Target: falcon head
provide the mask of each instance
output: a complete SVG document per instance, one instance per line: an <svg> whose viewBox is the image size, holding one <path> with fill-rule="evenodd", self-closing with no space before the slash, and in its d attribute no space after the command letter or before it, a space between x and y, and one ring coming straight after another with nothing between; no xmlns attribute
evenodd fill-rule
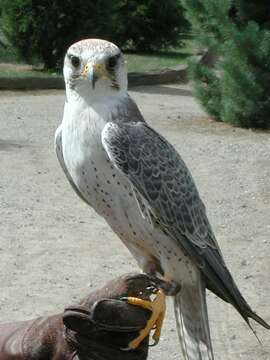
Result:
<svg viewBox="0 0 270 360"><path fill-rule="evenodd" d="M127 71L123 55L118 47L112 43L104 40L96 39L85 39L73 44L68 50L64 62L64 76L67 90L74 91L78 94L84 97L92 97L100 93L108 95L116 94L127 90Z"/></svg>

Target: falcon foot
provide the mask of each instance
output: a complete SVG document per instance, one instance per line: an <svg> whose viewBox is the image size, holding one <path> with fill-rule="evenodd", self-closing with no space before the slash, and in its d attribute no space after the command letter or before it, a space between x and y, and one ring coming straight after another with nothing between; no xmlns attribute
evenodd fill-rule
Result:
<svg viewBox="0 0 270 360"><path fill-rule="evenodd" d="M168 281L168 280L161 279L157 277L153 276L151 277L150 275L150 277L159 289L161 289L166 296L175 296L181 289L181 285L171 280Z"/></svg>
<svg viewBox="0 0 270 360"><path fill-rule="evenodd" d="M149 334L152 329L155 329L154 333L152 336L154 343L149 346L154 346L158 343L160 338L162 325L165 315L166 307L165 294L160 290L156 291L156 296L153 301L149 301L143 300L139 298L133 297L129 297L125 298L129 304L137 306L150 310L152 314L147 323L146 327L139 332L139 336L130 342L128 347L126 350L136 349L140 344Z"/></svg>

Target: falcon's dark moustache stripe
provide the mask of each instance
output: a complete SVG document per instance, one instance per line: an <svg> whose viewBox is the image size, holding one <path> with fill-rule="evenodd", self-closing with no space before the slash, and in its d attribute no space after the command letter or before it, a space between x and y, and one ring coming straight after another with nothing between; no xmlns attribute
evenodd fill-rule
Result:
<svg viewBox="0 0 270 360"><path fill-rule="evenodd" d="M121 54L120 52L115 55L109 57L106 62L106 69L108 73L109 77L111 81L111 85L110 86L115 89L119 91L120 87L116 79L116 70L118 66L119 60L121 56Z"/></svg>
<svg viewBox="0 0 270 360"><path fill-rule="evenodd" d="M120 88L120 87L115 78L111 78L110 76L111 84L110 86L114 89L117 90L121 89Z"/></svg>
<svg viewBox="0 0 270 360"><path fill-rule="evenodd" d="M77 81L77 80L81 78L81 74L72 74L71 77L72 78L68 80L68 83L71 89L74 89L76 85Z"/></svg>

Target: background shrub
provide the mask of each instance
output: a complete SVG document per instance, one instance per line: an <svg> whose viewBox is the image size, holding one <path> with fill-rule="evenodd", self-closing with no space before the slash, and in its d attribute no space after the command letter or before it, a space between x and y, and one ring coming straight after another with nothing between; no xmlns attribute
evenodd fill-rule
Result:
<svg viewBox="0 0 270 360"><path fill-rule="evenodd" d="M180 46L182 40L189 28L189 23L185 19L183 9L179 1L175 0L125 0L115 0L116 25L115 32L115 39L121 46L143 52L148 51L159 51L169 46Z"/></svg>
<svg viewBox="0 0 270 360"><path fill-rule="evenodd" d="M46 68L54 68L62 62L63 55L70 44L82 38L87 34L95 34L98 36L110 31L106 22L106 19L110 10L110 1L104 0L89 2L81 0L74 1L70 0L1 0L0 5L2 9L2 22L3 30L12 45L16 47L23 58L30 63L35 59L42 60ZM96 14L94 20L91 14Z"/></svg>
<svg viewBox="0 0 270 360"><path fill-rule="evenodd" d="M219 120L232 123L244 127L257 127L270 128L270 89L269 85L270 75L270 3L265 0L254 1L250 0L200 0L196 1L182 0L187 12L187 16L191 23L194 37L199 47L206 49L215 61L210 64L197 58L190 65L190 76L194 83L194 93L208 113Z"/></svg>
<svg viewBox="0 0 270 360"><path fill-rule="evenodd" d="M90 37L99 37L113 41L122 47L138 51L161 50L166 46L179 45L181 41L180 33L182 28L187 26L187 22L183 17L183 11L179 1L171 0L129 0L19 0L0 0L0 11L3 31L13 46L17 48L23 58L30 63L36 59L42 61L47 69L61 66L64 54L68 46L79 39Z"/></svg>

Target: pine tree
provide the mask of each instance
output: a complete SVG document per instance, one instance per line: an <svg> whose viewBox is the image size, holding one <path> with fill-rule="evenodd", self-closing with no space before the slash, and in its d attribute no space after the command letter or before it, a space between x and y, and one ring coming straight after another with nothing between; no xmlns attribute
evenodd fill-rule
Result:
<svg viewBox="0 0 270 360"><path fill-rule="evenodd" d="M186 15L192 25L192 30L196 41L200 47L206 50L212 61L204 61L207 57L196 59L190 65L190 76L194 83L194 94L202 104L208 113L218 120L229 122L242 127L253 127L270 128L270 89L269 85L270 75L270 3L266 0L252 1L254 0L182 0L186 10Z"/></svg>

